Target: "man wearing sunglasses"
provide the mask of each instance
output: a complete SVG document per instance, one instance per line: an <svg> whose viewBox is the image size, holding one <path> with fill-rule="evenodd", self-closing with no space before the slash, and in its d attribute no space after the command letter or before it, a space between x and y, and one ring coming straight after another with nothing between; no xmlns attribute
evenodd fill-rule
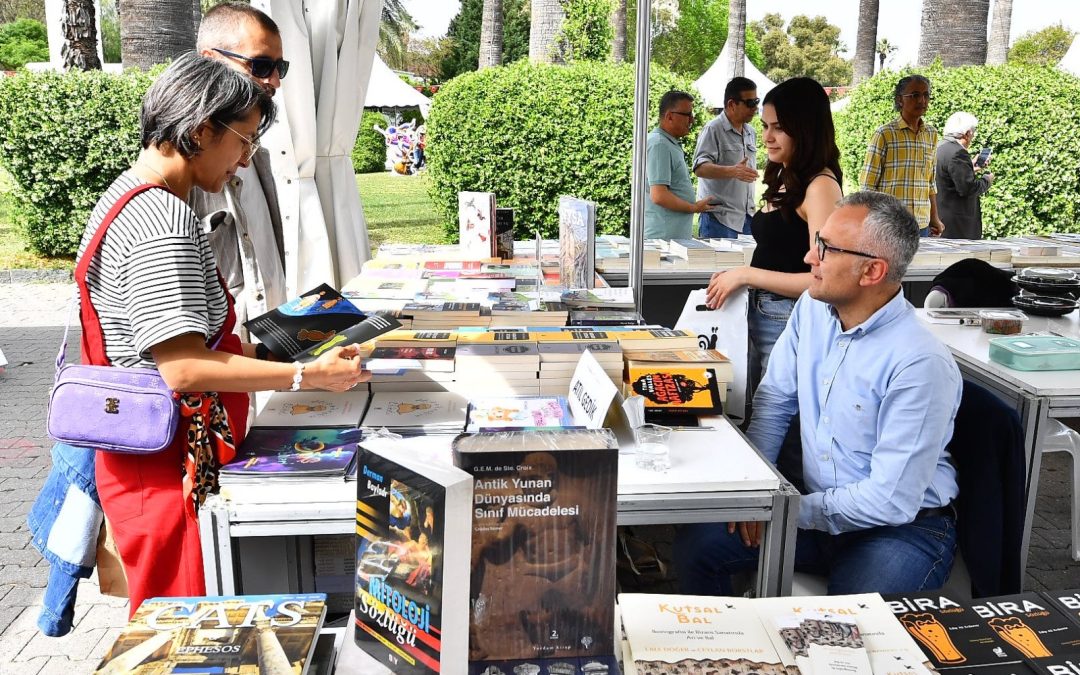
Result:
<svg viewBox="0 0 1080 675"><path fill-rule="evenodd" d="M288 300L285 283L285 262L281 219L268 151L260 148L257 138L246 138L247 160L226 183L221 192L214 194L193 190L190 202L197 215L209 221L211 227L210 240L219 268L234 299L237 316L237 332L244 336L243 322L276 307ZM275 94L288 70L288 62L283 59L283 47L278 27L269 16L245 3L225 2L212 7L201 20L196 49L204 56L221 61L258 82L271 97ZM266 352L257 349L256 355L266 357Z"/></svg>
<svg viewBox="0 0 1080 675"><path fill-rule="evenodd" d="M923 119L932 98L929 79L920 75L910 75L900 79L894 89L894 106L900 117L876 129L871 139L859 179L860 189L884 192L898 198L913 214L919 224L921 236L940 236L946 227L939 218L936 195L936 154L939 138L937 130Z"/></svg>
<svg viewBox="0 0 1080 675"><path fill-rule="evenodd" d="M961 376L950 352L925 329L902 294L900 282L919 245L918 225L908 209L892 196L874 192L857 192L843 199L821 229L805 260L811 267L811 281L774 348L768 369L755 396L753 417L746 435L774 463L793 415L800 413L803 480L795 554L795 569L828 575L828 593L913 592L938 588L945 582L953 561L956 532L952 503L959 491L947 448L961 396ZM675 553L681 592L689 594L731 594L729 574L756 568L762 523L688 525L679 531Z"/></svg>
<svg viewBox="0 0 1080 675"><path fill-rule="evenodd" d="M759 101L755 82L745 77L735 77L725 86L725 108L705 126L698 138L693 163L694 173L698 176L697 197L710 199L714 206L699 215L699 238L736 238L739 233L750 233L750 220L756 209L754 204L755 186L759 176L756 166L756 134L750 122L758 111Z"/></svg>

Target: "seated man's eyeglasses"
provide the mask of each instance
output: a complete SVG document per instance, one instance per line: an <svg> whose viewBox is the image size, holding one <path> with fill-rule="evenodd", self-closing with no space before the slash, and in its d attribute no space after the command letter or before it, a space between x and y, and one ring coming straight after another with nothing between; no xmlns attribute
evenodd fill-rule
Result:
<svg viewBox="0 0 1080 675"><path fill-rule="evenodd" d="M845 249L829 245L818 233L815 233L815 241L819 260L824 261L826 252L843 253L860 256L866 258L875 259L881 257L869 253Z"/></svg>
<svg viewBox="0 0 1080 675"><path fill-rule="evenodd" d="M250 161L252 158L261 147L258 141L250 139L226 124L221 123L221 125L239 137L247 146L247 150L245 156L245 161Z"/></svg>
<svg viewBox="0 0 1080 675"><path fill-rule="evenodd" d="M289 62L283 59L274 60L267 57L250 57L222 49L214 48L212 50L228 57L244 61L249 65L250 71L252 76L258 78L269 78L276 68L279 79L284 79L289 69Z"/></svg>

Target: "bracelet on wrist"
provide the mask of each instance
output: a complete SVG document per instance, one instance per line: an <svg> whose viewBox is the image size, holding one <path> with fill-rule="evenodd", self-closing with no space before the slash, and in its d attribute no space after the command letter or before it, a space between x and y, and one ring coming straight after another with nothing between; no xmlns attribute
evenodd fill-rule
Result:
<svg viewBox="0 0 1080 675"><path fill-rule="evenodd" d="M298 361L294 361L293 365L295 369L290 390L294 392L300 391L304 373L305 364Z"/></svg>

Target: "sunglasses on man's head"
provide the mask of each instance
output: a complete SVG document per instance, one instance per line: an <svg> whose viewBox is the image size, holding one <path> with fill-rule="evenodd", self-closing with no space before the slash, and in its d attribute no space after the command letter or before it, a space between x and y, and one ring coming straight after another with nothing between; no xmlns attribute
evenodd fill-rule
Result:
<svg viewBox="0 0 1080 675"><path fill-rule="evenodd" d="M252 76L258 78L267 78L271 76L276 68L279 79L284 79L289 69L289 62L283 59L274 60L267 57L250 57L222 49L214 48L212 50L228 57L241 60L247 63Z"/></svg>

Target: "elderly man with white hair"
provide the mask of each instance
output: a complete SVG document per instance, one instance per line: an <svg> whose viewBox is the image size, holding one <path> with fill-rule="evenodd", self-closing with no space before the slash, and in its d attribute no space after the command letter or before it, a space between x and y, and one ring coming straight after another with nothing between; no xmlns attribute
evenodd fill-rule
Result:
<svg viewBox="0 0 1080 675"><path fill-rule="evenodd" d="M989 172L977 176L971 156L968 151L978 124L976 117L966 112L956 112L949 117L944 128L944 137L936 151L936 178L938 207L940 218L948 227L942 236L950 238L982 239L981 196L989 190L994 180L993 174Z"/></svg>

